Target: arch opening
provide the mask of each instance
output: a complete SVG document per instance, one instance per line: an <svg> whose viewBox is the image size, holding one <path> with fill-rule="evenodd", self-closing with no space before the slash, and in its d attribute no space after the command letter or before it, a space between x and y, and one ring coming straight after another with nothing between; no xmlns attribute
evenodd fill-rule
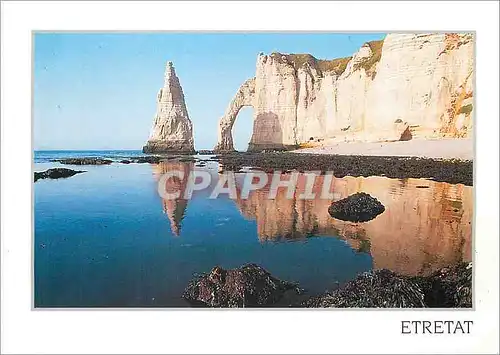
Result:
<svg viewBox="0 0 500 355"><path fill-rule="evenodd" d="M253 107L249 106L243 106L240 110L236 116L232 131L234 149L237 151L247 151L253 132L254 121L253 118L254 111Z"/></svg>
<svg viewBox="0 0 500 355"><path fill-rule="evenodd" d="M216 152L225 152L234 151L233 136L233 126L237 117L241 109L245 107L253 107L253 103L255 92L255 77L246 81L241 85L236 94L227 108L225 114L219 121L218 134L218 142L215 148Z"/></svg>

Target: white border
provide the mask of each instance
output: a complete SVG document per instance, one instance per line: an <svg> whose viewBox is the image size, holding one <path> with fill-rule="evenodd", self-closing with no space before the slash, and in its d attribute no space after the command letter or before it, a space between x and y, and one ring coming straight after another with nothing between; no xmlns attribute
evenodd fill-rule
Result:
<svg viewBox="0 0 500 355"><path fill-rule="evenodd" d="M2 186L2 246L1 275L2 353L175 353L205 352L228 353L232 352L331 353L371 353L428 352L443 353L498 352L498 262L499 258L498 227L498 130L499 126L498 93L498 2L385 3L275 2L240 3L130 2L2 2L2 128L1 170ZM102 30L288 30L356 31L447 30L477 30L476 162L476 198L475 311L458 312L448 311L367 311L332 312L317 310L296 312L252 311L157 312L147 311L31 311L31 230L29 221L31 212L31 118L30 106L31 84L31 30ZM471 336L443 335L407 336L400 333L400 320L475 320Z"/></svg>

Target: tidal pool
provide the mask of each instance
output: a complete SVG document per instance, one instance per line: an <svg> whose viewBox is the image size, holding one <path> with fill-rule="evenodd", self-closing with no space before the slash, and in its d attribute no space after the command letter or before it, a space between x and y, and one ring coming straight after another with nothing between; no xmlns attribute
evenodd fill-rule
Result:
<svg viewBox="0 0 500 355"><path fill-rule="evenodd" d="M209 271L215 264L229 269L250 262L260 264L278 278L299 283L311 296L336 287L373 268L386 268L405 275L426 275L437 269L462 261L470 261L472 252L473 187L419 179L393 179L382 177L355 177L333 178L332 189L340 199L357 192L365 192L377 198L387 209L370 222L353 223L336 220L328 214L329 200L286 198L286 189L280 189L275 199L268 199L268 186L250 193L248 199L239 198L241 180L237 177L238 195L234 200L223 194L216 199L209 199L210 189L195 192L192 199L163 200L158 193L158 182L162 174L173 169L208 171L212 177L212 186L217 183L220 168L217 162L208 162L203 166L190 162L169 161L158 164L113 164L106 166L80 166L76 169L87 171L66 179L41 180L34 184L34 307L189 307L180 296L194 274ZM63 156L89 156L89 153L54 152L35 152L35 172L63 165L48 161ZM95 156L110 157L130 156L130 152L94 152ZM300 174L296 194L305 189L306 178ZM316 190L321 184L321 176L315 185Z"/></svg>

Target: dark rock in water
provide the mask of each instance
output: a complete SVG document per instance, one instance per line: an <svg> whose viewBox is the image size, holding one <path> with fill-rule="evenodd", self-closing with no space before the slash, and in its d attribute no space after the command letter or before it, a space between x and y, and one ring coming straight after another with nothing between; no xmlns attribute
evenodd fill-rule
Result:
<svg viewBox="0 0 500 355"><path fill-rule="evenodd" d="M211 155L215 154L215 151L213 150L199 150L196 152L200 155Z"/></svg>
<svg viewBox="0 0 500 355"><path fill-rule="evenodd" d="M368 272L361 274L354 280L347 283L342 287L338 289L320 296L312 297L302 303L302 307L327 307L350 308L407 308L426 307L424 300L425 295L420 286L416 283L403 276L400 276L389 270L383 269Z"/></svg>
<svg viewBox="0 0 500 355"><path fill-rule="evenodd" d="M54 179L65 178L70 177L76 174L86 172L84 171L79 171L70 169L62 168L52 168L42 172L35 172L34 175L34 180L35 182L40 179Z"/></svg>
<svg viewBox="0 0 500 355"><path fill-rule="evenodd" d="M373 219L378 215L385 211L385 207L375 198L366 193L360 192L338 201L332 203L328 210L329 214L333 217L342 220L356 222L365 222Z"/></svg>
<svg viewBox="0 0 500 355"><path fill-rule="evenodd" d="M71 158L63 159L51 160L57 162L58 162L62 164L75 165L104 165L111 164L113 160L99 158L91 157L84 157L82 158Z"/></svg>
<svg viewBox="0 0 500 355"><path fill-rule="evenodd" d="M126 160L121 160L120 163L125 164L130 164L131 162L132 161L128 160L124 159Z"/></svg>
<svg viewBox="0 0 500 355"><path fill-rule="evenodd" d="M193 304L209 307L251 307L268 306L274 304L279 301L287 290L294 290L298 293L302 292L295 284L280 280L274 277L263 268L255 264L250 264L234 269L226 270L219 266L214 267L208 274L203 275L191 281L183 294L183 298Z"/></svg>
<svg viewBox="0 0 500 355"><path fill-rule="evenodd" d="M424 291L425 295L425 301L428 307L439 308L472 308L472 263L462 263L457 265L441 269L427 277L413 277L412 280L420 285Z"/></svg>
<svg viewBox="0 0 500 355"><path fill-rule="evenodd" d="M157 164L162 161L166 159L166 157L156 156L142 156L144 157L139 157L135 159L134 158L134 162L139 163L144 163Z"/></svg>
<svg viewBox="0 0 500 355"><path fill-rule="evenodd" d="M181 158L180 157L179 162L195 162L196 160L195 158L191 157L187 157L183 158Z"/></svg>

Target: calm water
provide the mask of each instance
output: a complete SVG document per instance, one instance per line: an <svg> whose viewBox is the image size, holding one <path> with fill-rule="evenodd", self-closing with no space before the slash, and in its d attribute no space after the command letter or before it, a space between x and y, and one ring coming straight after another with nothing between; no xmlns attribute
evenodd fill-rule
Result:
<svg viewBox="0 0 500 355"><path fill-rule="evenodd" d="M206 198L211 190L195 192L191 200L163 201L157 192L159 175L173 169L204 169L211 173L214 186L220 169L216 162L210 162L203 168L194 164L170 161L156 165L143 164L66 167L88 171L67 179L39 180L34 186L35 212L35 307L188 307L180 296L193 274L209 271L215 265L231 268L250 262L258 263L280 278L298 282L312 295L337 286L372 268L387 268L406 275L426 274L446 265L471 258L472 187L435 182L419 179L391 179L380 177L334 179L333 188L342 198L359 191L364 191L379 199L386 206L386 211L370 222L359 224L344 222L331 218L327 211L330 201L317 200L305 201L285 198L286 191L280 189L275 200L269 200L265 189L253 192L246 200L233 200L223 195L215 200ZM35 152L35 172L62 165L49 161L55 158L85 156L100 156L119 160L124 157L142 155L139 151L73 152ZM300 176L298 190L304 189L304 178Z"/></svg>

